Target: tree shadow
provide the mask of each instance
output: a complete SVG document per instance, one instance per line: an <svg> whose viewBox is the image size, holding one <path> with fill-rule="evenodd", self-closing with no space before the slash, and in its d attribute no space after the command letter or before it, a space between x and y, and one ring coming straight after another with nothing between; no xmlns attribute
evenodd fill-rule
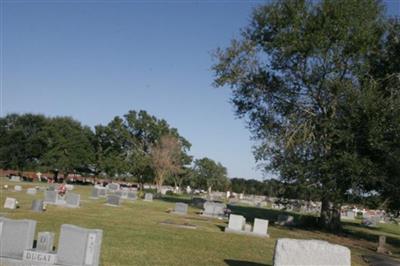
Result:
<svg viewBox="0 0 400 266"><path fill-rule="evenodd" d="M278 210L270 209L255 207L246 206L228 205L228 207L232 213L242 215L245 217L248 222L253 222L255 218L266 219L273 223L278 220L278 215L291 215L294 219L295 227L299 227L303 229L311 228L314 229L318 228L318 217L307 214L301 214L287 211L283 210Z"/></svg>
<svg viewBox="0 0 400 266"><path fill-rule="evenodd" d="M343 232L347 237L360 240L365 240L370 242L374 242L378 244L379 236L380 235L386 235L386 243L396 248L400 248L400 235L399 238L389 236L378 228L368 227L367 228L364 226L360 224L352 223L345 223L347 222L343 223L343 224L351 227L345 227L343 228ZM357 230L358 229L367 229L374 232L374 234L369 233L371 232L361 230ZM352 227L356 228L356 230L355 230L351 228Z"/></svg>
<svg viewBox="0 0 400 266"><path fill-rule="evenodd" d="M166 202L174 203L181 202L189 204L191 204L192 200L189 198L184 198L175 196L170 196L164 195L158 199Z"/></svg>
<svg viewBox="0 0 400 266"><path fill-rule="evenodd" d="M220 225L216 225L223 233L225 230L226 226Z"/></svg>
<svg viewBox="0 0 400 266"><path fill-rule="evenodd" d="M229 266L272 266L271 264L267 264L252 262L248 261L238 260L225 259L224 262Z"/></svg>

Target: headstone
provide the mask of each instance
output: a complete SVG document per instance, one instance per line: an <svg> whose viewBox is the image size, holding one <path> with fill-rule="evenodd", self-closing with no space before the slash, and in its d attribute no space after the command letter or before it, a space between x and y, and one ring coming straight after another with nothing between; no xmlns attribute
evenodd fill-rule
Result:
<svg viewBox="0 0 400 266"><path fill-rule="evenodd" d="M252 228L251 224L249 224L245 223L244 228L244 232L249 233L251 233Z"/></svg>
<svg viewBox="0 0 400 266"><path fill-rule="evenodd" d="M153 194L151 193L145 193L145 197L144 200L147 201L153 201Z"/></svg>
<svg viewBox="0 0 400 266"><path fill-rule="evenodd" d="M74 185L68 184L66 184L65 187L67 191L71 191L74 190Z"/></svg>
<svg viewBox="0 0 400 266"><path fill-rule="evenodd" d="M100 191L97 187L93 187L92 190L91 194L91 198L97 199L99 197L99 193Z"/></svg>
<svg viewBox="0 0 400 266"><path fill-rule="evenodd" d="M351 266L351 254L349 249L343 246L331 244L325 241L317 240L302 240L282 238L277 240L275 247L273 262L273 266L285 266L324 265Z"/></svg>
<svg viewBox="0 0 400 266"><path fill-rule="evenodd" d="M347 218L350 219L355 219L355 212L351 211L347 211Z"/></svg>
<svg viewBox="0 0 400 266"><path fill-rule="evenodd" d="M14 185L14 189L17 193L18 192L22 191L22 187L20 185L16 185L15 187Z"/></svg>
<svg viewBox="0 0 400 266"><path fill-rule="evenodd" d="M42 266L43 265L52 265L56 264L57 260L57 255L53 252L46 252L38 251L35 249L27 249L29 250L24 250L23 255L23 261L25 262L17 264L18 265L31 266L38 265Z"/></svg>
<svg viewBox="0 0 400 266"><path fill-rule="evenodd" d="M27 190L27 194L32 195L36 195L37 191L35 188L28 188Z"/></svg>
<svg viewBox="0 0 400 266"><path fill-rule="evenodd" d="M198 208L203 208L204 204L206 201L205 199L197 197L194 197L192 200L192 205Z"/></svg>
<svg viewBox="0 0 400 266"><path fill-rule="evenodd" d="M36 225L36 221L30 220L14 220L0 217L0 257L5 257L17 259L22 259L24 250L32 248L33 244L34 237Z"/></svg>
<svg viewBox="0 0 400 266"><path fill-rule="evenodd" d="M262 236L268 236L268 225L269 221L267 220L256 218L254 219L253 232L252 230L253 234L254 234Z"/></svg>
<svg viewBox="0 0 400 266"><path fill-rule="evenodd" d="M16 182L20 182L21 180L20 176L11 176L10 182L11 181Z"/></svg>
<svg viewBox="0 0 400 266"><path fill-rule="evenodd" d="M279 215L277 219L277 224L284 226L291 225L295 224L294 223L294 217L290 215Z"/></svg>
<svg viewBox="0 0 400 266"><path fill-rule="evenodd" d="M63 265L86 266L98 266L99 262L101 247L102 237L103 231L96 229L87 229L79 227L72 225L65 224L61 226L60 238L58 246L57 259L57 263Z"/></svg>
<svg viewBox="0 0 400 266"><path fill-rule="evenodd" d="M111 183L107 185L107 188L110 190L114 190L112 191L118 190L120 189L120 185L116 183Z"/></svg>
<svg viewBox="0 0 400 266"><path fill-rule="evenodd" d="M55 204L57 201L58 193L56 191L48 190L49 191L45 191L45 197L44 201L47 203L51 203Z"/></svg>
<svg viewBox="0 0 400 266"><path fill-rule="evenodd" d="M37 251L46 252L50 252L53 250L54 240L55 234L51 232L39 232L38 235L37 243L36 248Z"/></svg>
<svg viewBox="0 0 400 266"><path fill-rule="evenodd" d="M246 222L245 218L241 215L238 215L232 214L229 216L229 220L228 229L227 227L225 231L232 231L230 230L237 231L243 231L245 226Z"/></svg>
<svg viewBox="0 0 400 266"><path fill-rule="evenodd" d="M7 197L4 204L4 208L9 209L16 209L17 205L17 200L15 198Z"/></svg>
<svg viewBox="0 0 400 266"><path fill-rule="evenodd" d="M203 214L204 216L219 217L224 217L225 213L226 205L222 203L212 202L208 201L204 203L204 209Z"/></svg>
<svg viewBox="0 0 400 266"><path fill-rule="evenodd" d="M120 201L121 201L120 197L116 195L111 195L107 196L107 204L109 205L118 206L120 205Z"/></svg>
<svg viewBox="0 0 400 266"><path fill-rule="evenodd" d="M68 192L67 192L65 197L65 201L69 208L70 207L79 207L80 205L80 195L76 193Z"/></svg>
<svg viewBox="0 0 400 266"><path fill-rule="evenodd" d="M379 235L379 239L377 251L379 253L384 253L384 255L387 251L386 246L386 236L381 235L380 237Z"/></svg>
<svg viewBox="0 0 400 266"><path fill-rule="evenodd" d="M129 191L131 192L128 192L127 197L128 200L136 200L137 198L137 193L133 191Z"/></svg>
<svg viewBox="0 0 400 266"><path fill-rule="evenodd" d="M377 227L380 221L380 217L378 216L366 216L368 217L364 217L362 221L362 225L369 227Z"/></svg>
<svg viewBox="0 0 400 266"><path fill-rule="evenodd" d="M106 188L102 187L100 187L102 188L98 187L99 192L98 190L98 196L101 197L106 197L107 193L107 192Z"/></svg>
<svg viewBox="0 0 400 266"><path fill-rule="evenodd" d="M121 191L116 191L115 194L116 195L120 197L121 199L122 197L123 192Z"/></svg>
<svg viewBox="0 0 400 266"><path fill-rule="evenodd" d="M186 215L188 211L188 205L184 203L178 202L175 204L175 208L174 213L179 214Z"/></svg>
<svg viewBox="0 0 400 266"><path fill-rule="evenodd" d="M43 212L44 206L44 202L43 200L35 199L34 201L33 199L32 206L32 211L37 212Z"/></svg>

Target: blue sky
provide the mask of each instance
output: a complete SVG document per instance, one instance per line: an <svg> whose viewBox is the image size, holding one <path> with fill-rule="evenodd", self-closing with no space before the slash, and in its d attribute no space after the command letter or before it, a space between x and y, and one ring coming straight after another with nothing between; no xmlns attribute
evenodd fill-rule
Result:
<svg viewBox="0 0 400 266"><path fill-rule="evenodd" d="M257 169L251 150L252 142L244 121L235 119L233 109L229 102L230 90L212 87L213 74L210 68L212 64L211 52L219 46L225 47L233 37L238 36L239 29L248 23L251 9L264 1L67 1L1 0L2 4L3 92L1 114L32 112L54 116L59 115L71 116L89 126L108 123L114 116L124 114L129 110L143 109L156 116L165 119L192 143L191 154L198 158L206 156L220 162L227 167L229 176L262 179L262 173ZM387 1L389 14L400 14L400 1Z"/></svg>

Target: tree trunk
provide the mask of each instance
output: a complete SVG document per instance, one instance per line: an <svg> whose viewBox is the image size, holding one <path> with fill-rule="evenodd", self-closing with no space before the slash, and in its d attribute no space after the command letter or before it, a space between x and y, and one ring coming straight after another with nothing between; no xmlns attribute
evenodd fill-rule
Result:
<svg viewBox="0 0 400 266"><path fill-rule="evenodd" d="M329 231L336 232L337 232L341 230L340 216L341 212L341 206L338 204L334 204L326 198L323 198L322 201L320 217L319 221L320 227Z"/></svg>

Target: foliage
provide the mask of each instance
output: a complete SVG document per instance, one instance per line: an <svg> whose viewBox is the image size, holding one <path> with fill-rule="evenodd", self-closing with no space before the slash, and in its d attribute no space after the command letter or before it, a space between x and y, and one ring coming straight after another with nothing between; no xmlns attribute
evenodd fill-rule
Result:
<svg viewBox="0 0 400 266"><path fill-rule="evenodd" d="M369 57L381 50L381 39L385 37L385 26L387 22L384 18L382 5L375 0L355 1L334 1L330 0L318 1L274 1L255 9L249 26L243 29L241 38L232 42L229 48L216 50L217 63L213 67L216 74L215 82L217 86L229 85L233 92L233 102L238 116L246 118L254 137L259 142L255 154L256 158L265 163L265 170L278 174L284 182L300 188L304 192L308 191L322 200L321 224L325 229L337 230L340 226L340 207L348 193L364 192L380 179L378 163L369 151L363 150L363 144L368 141L378 141L377 137L370 134L373 130L364 128L371 126L375 129L383 124L377 122L374 110L365 107L365 103L374 101L380 94L375 92L377 87L370 73L373 64ZM386 129L397 121L391 120ZM384 116L389 115L385 110Z"/></svg>
<svg viewBox="0 0 400 266"><path fill-rule="evenodd" d="M69 173L73 173L76 168L88 168L93 161L93 148L90 141L90 136L93 134L89 127L84 127L78 122L68 117L57 117L51 119L44 130L47 141L47 149L43 156L42 161L43 165L45 165L51 170L56 169L63 172L65 176Z"/></svg>
<svg viewBox="0 0 400 266"><path fill-rule="evenodd" d="M222 191L228 188L229 184L229 180L227 177L227 171L225 167L221 163L217 163L211 159L206 157L201 159L197 159L194 161L193 172L193 176L192 178L193 182L193 186L199 188L207 190L210 193L212 189L216 190L220 190Z"/></svg>
<svg viewBox="0 0 400 266"><path fill-rule="evenodd" d="M0 119L0 168L9 169L16 169L22 171L26 169L31 169L41 167L41 160L46 150L47 146L46 140L43 128L46 126L47 122L46 118L41 115L26 114L22 115L10 114Z"/></svg>

